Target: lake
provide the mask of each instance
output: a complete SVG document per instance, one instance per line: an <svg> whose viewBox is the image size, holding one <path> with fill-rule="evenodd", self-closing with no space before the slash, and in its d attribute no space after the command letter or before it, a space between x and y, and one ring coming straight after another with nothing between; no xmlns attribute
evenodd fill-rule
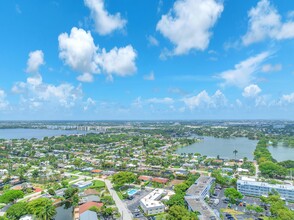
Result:
<svg viewBox="0 0 294 220"><path fill-rule="evenodd" d="M275 159L280 162L280 161L289 160L294 160L294 148L282 146L283 145L279 145L277 146L269 146L268 148L272 155L274 159Z"/></svg>
<svg viewBox="0 0 294 220"><path fill-rule="evenodd" d="M235 158L233 151L236 149L238 152L236 156L236 158L240 159L246 157L250 160L253 160L253 153L255 149L256 145L258 141L256 140L250 140L247 138L218 138L205 136L202 141L179 149L177 151L178 154L185 153L200 153L200 154L209 156L213 157L217 157L218 154L221 158L231 158L231 159Z"/></svg>
<svg viewBox="0 0 294 220"><path fill-rule="evenodd" d="M233 151L236 149L238 152L235 158L241 159L245 157L252 161L254 157L253 153L256 147L258 140L250 140L246 138L217 138L213 137L205 136L202 141L179 149L177 151L178 154L185 153L198 153L209 156L214 157L218 155L222 158L227 158L234 159L235 157ZM272 155L277 161L292 160L294 159L294 148L286 147L281 145L275 146L277 147L269 146L268 148Z"/></svg>
<svg viewBox="0 0 294 220"><path fill-rule="evenodd" d="M54 220L72 220L73 218L73 207L66 208L66 205L65 204L56 208L57 213L55 217L54 216Z"/></svg>
<svg viewBox="0 0 294 220"><path fill-rule="evenodd" d="M0 129L0 139L22 139L20 138L28 139L35 138L39 139L43 139L44 137L48 137L64 135L79 134L84 134L88 133L87 131L71 130L60 130L40 129Z"/></svg>

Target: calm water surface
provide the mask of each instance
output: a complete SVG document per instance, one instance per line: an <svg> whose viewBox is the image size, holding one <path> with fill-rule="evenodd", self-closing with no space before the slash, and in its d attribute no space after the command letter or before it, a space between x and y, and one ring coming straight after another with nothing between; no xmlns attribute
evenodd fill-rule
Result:
<svg viewBox="0 0 294 220"><path fill-rule="evenodd" d="M61 206L56 208L57 213L55 217L54 216L54 220L72 220L73 218L73 208L71 207L67 209L66 209L65 205L63 205Z"/></svg>
<svg viewBox="0 0 294 220"><path fill-rule="evenodd" d="M274 146L269 146L268 148L272 155L274 159L276 159L278 161L290 160L294 160L294 148L287 147L280 145L279 146L273 147Z"/></svg>
<svg viewBox="0 0 294 220"><path fill-rule="evenodd" d="M45 137L59 136L61 135L80 134L86 134L87 132L88 131L69 130L60 130L40 129L0 129L0 138L3 139L22 139L20 138L29 139L34 138L41 139Z"/></svg>
<svg viewBox="0 0 294 220"><path fill-rule="evenodd" d="M178 154L185 153L198 153L209 156L214 157L218 155L223 158L227 158L234 159L235 157L233 151L236 149L238 152L236 158L240 159L246 157L250 160L253 160L253 153L256 147L258 140L250 140L246 138L232 138L228 139L224 138L206 137L202 137L205 138L201 142L197 143L178 149L177 152ZM285 147L280 145L276 147L270 146L268 148L274 158L278 161L290 160L294 160L294 148Z"/></svg>
<svg viewBox="0 0 294 220"><path fill-rule="evenodd" d="M253 158L253 153L255 149L256 145L258 141L256 140L250 140L246 138L232 138L228 139L224 138L206 137L202 137L204 138L201 142L197 143L181 148L177 150L177 153L181 154L182 153L200 153L200 154L209 156L213 157L217 157L218 154L221 158L235 158L233 151L236 149L238 152L236 156L236 158L240 159L246 157L250 160L254 159Z"/></svg>

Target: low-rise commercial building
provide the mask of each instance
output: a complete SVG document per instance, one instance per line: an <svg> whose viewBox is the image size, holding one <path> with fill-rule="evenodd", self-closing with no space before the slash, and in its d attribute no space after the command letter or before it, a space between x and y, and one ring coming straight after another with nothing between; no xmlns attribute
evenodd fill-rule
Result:
<svg viewBox="0 0 294 220"><path fill-rule="evenodd" d="M271 184L268 183L255 181L254 179L250 179L246 178L247 179L241 179L237 181L237 187L238 191L244 195L253 196L268 196L268 194L274 191L276 191L280 194L281 198L286 200L289 201L294 201L294 186L292 185Z"/></svg>
<svg viewBox="0 0 294 220"><path fill-rule="evenodd" d="M157 214L162 213L165 211L165 205L159 200L164 197L167 193L165 190L161 189L156 189L140 200L140 206L143 210L146 215L153 215Z"/></svg>

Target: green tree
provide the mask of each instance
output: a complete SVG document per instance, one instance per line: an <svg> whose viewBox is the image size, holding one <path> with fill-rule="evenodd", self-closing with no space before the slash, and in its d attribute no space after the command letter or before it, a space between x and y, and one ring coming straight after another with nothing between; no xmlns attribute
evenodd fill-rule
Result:
<svg viewBox="0 0 294 220"><path fill-rule="evenodd" d="M185 202L184 197L185 194L181 193L176 193L176 194L171 196L170 199L165 203L170 207L171 207L175 205L181 206L185 206Z"/></svg>
<svg viewBox="0 0 294 220"><path fill-rule="evenodd" d="M7 203L5 204L9 203L13 202L13 204L16 200L24 197L24 195L23 191L19 190L8 190L4 192L0 197L0 203Z"/></svg>
<svg viewBox="0 0 294 220"><path fill-rule="evenodd" d="M287 171L286 168L282 167L282 166L275 163L271 161L265 161L259 165L259 169L262 175L273 178L279 177L283 177L287 175Z"/></svg>
<svg viewBox="0 0 294 220"><path fill-rule="evenodd" d="M78 195L77 195L79 190L77 189L79 188L75 188L72 187L68 188L68 189L64 191L64 198L68 200L73 206L76 206L78 203L78 199L79 201Z"/></svg>
<svg viewBox="0 0 294 220"><path fill-rule="evenodd" d="M119 172L115 174L114 173L112 180L112 182L118 186L124 186L122 185L133 183L136 179L136 175L134 173L130 172Z"/></svg>
<svg viewBox="0 0 294 220"><path fill-rule="evenodd" d="M177 193L183 193L190 187L186 184L184 183L180 183L182 184L179 184L175 186L174 187L174 191Z"/></svg>
<svg viewBox="0 0 294 220"><path fill-rule="evenodd" d="M64 197L65 199L69 199L73 197L77 192L78 194L78 188L75 188L72 187L68 188L68 189L64 191Z"/></svg>
<svg viewBox="0 0 294 220"><path fill-rule="evenodd" d="M35 169L34 171L33 169L32 176L35 180L39 177L39 170Z"/></svg>
<svg viewBox="0 0 294 220"><path fill-rule="evenodd" d="M232 203L236 203L236 201L243 198L243 195L238 191L234 188L227 188L226 190L225 188L224 194L228 199L229 197L230 202Z"/></svg>
<svg viewBox="0 0 294 220"><path fill-rule="evenodd" d="M49 194L53 196L57 195L56 194L54 190L55 189L50 188L48 191Z"/></svg>
<svg viewBox="0 0 294 220"><path fill-rule="evenodd" d="M17 220L21 217L27 214L28 214L27 205L27 204L23 202L19 202L17 203L16 203L9 207L6 213L6 217L7 215L8 219L13 220Z"/></svg>
<svg viewBox="0 0 294 220"><path fill-rule="evenodd" d="M61 182L62 188L68 188L69 186L69 181L65 180L62 180Z"/></svg>
<svg viewBox="0 0 294 220"><path fill-rule="evenodd" d="M108 216L112 215L114 210L110 207L102 209L102 213L104 216Z"/></svg>
<svg viewBox="0 0 294 220"><path fill-rule="evenodd" d="M281 199L279 195L271 195L267 197L261 197L261 201L265 203L270 204L270 211L273 216L275 216L274 220L275 219L282 220L290 220L294 219L294 211L290 210L286 205L285 207L285 202Z"/></svg>
<svg viewBox="0 0 294 220"><path fill-rule="evenodd" d="M38 219L43 220L51 220L56 214L56 210L51 200L47 198L41 198L34 200L29 203L28 206L29 213L31 213L35 215Z"/></svg>
<svg viewBox="0 0 294 220"><path fill-rule="evenodd" d="M169 220L196 220L198 219L196 214L192 212L190 212L183 206L174 205L169 209L168 214L166 219Z"/></svg>

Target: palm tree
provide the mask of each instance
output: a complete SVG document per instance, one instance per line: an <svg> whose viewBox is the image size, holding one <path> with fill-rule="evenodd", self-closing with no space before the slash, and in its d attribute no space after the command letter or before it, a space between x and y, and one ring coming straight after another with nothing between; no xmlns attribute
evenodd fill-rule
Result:
<svg viewBox="0 0 294 220"><path fill-rule="evenodd" d="M56 211L55 208L52 204L52 202L47 202L43 208L43 215L45 220L49 220L54 219L52 218L56 215Z"/></svg>
<svg viewBox="0 0 294 220"><path fill-rule="evenodd" d="M52 201L46 198L41 198L34 200L28 204L28 210L35 215L38 219L43 220L51 220L56 215L56 211Z"/></svg>
<svg viewBox="0 0 294 220"><path fill-rule="evenodd" d="M236 156L238 152L236 149L232 152L235 154L235 159L236 161Z"/></svg>

